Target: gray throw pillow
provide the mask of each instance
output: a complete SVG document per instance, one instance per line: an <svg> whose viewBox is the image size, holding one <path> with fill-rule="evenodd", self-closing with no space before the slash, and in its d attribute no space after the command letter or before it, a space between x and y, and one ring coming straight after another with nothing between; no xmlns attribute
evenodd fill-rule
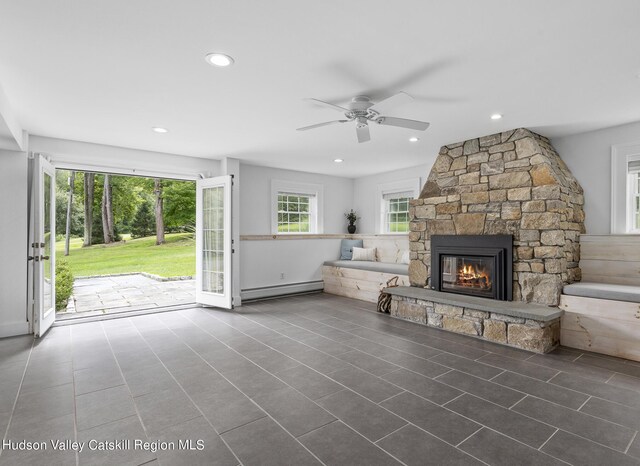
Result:
<svg viewBox="0 0 640 466"><path fill-rule="evenodd" d="M363 248L363 240L355 240L343 239L341 242L341 253L340 260L352 260L352 247L358 247Z"/></svg>

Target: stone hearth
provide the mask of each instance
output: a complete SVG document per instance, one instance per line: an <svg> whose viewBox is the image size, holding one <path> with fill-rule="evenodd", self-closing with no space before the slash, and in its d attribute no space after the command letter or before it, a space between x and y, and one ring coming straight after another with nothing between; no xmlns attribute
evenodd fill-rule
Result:
<svg viewBox="0 0 640 466"><path fill-rule="evenodd" d="M584 233L583 190L547 138L525 129L516 129L442 147L418 199L411 201L411 221L409 238L411 254L409 277L412 286L426 287L431 273L430 235L479 235L512 234L514 239L513 258L513 300L557 306L563 285L580 280L579 257L579 234Z"/></svg>

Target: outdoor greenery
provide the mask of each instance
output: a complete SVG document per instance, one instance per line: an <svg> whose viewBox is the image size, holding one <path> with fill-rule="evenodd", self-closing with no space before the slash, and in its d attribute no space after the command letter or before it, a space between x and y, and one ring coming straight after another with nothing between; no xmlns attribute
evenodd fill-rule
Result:
<svg viewBox="0 0 640 466"><path fill-rule="evenodd" d="M56 300L56 311L60 311L66 309L67 302L73 291L73 280L74 278L68 263L65 259L59 258L56 261L56 280L55 284Z"/></svg>
<svg viewBox="0 0 640 466"><path fill-rule="evenodd" d="M138 208L134 218L131 224L131 236L134 238L140 238L153 235L155 231L155 217L152 211L152 205L150 200L142 203Z"/></svg>
<svg viewBox="0 0 640 466"><path fill-rule="evenodd" d="M195 183L191 181L161 180L162 191L157 194L154 187L154 179L134 176L107 175L110 195L110 213L113 219L113 241L120 241L120 235L133 232L136 227L136 218L144 219L143 229L146 237L155 234L155 221L154 202L158 194L162 199L162 216L165 232L173 232L190 231L195 223ZM105 174L91 174L94 183L91 193L87 193L84 178L88 175L83 172L76 172L72 189L73 197L70 214L70 237L84 236L85 196L92 201L91 244L104 244L103 223ZM56 236L65 235L71 171L59 169L56 173ZM145 216L137 215L140 209L146 209ZM152 221L149 228L149 217ZM143 236L137 233L137 237Z"/></svg>
<svg viewBox="0 0 640 466"><path fill-rule="evenodd" d="M282 233L303 232L310 232L310 197L308 196L282 193L278 193L278 232Z"/></svg>
<svg viewBox="0 0 640 466"><path fill-rule="evenodd" d="M82 246L83 238L73 238L70 242L70 255L65 258L71 271L75 277L122 273L145 272L165 277L190 276L195 275L195 242L191 233L166 234L166 244L155 246L155 236L133 239L128 235L123 235L124 241L107 245ZM61 260L64 249L64 241L56 242L57 263Z"/></svg>

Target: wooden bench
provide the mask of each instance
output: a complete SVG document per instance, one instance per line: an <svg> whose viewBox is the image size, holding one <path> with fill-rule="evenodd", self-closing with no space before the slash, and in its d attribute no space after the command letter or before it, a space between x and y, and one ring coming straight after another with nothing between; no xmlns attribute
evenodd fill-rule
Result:
<svg viewBox="0 0 640 466"><path fill-rule="evenodd" d="M559 307L565 311L561 324L561 343L566 346L633 360L640 361L640 236L617 235L609 236L598 236L582 235L581 240L581 258L580 265L583 275L583 282L565 286Z"/></svg>
<svg viewBox="0 0 640 466"><path fill-rule="evenodd" d="M328 293L362 300L370 302L377 302L380 290L386 286L387 281L395 276L399 276L398 285L403 286L409 286L408 271L408 264L401 264L402 254L409 248L407 235L401 235L361 236L357 235L353 239L363 239L363 247L368 248L376 247L378 262L339 260L324 262L322 269L322 276L324 283L324 291Z"/></svg>

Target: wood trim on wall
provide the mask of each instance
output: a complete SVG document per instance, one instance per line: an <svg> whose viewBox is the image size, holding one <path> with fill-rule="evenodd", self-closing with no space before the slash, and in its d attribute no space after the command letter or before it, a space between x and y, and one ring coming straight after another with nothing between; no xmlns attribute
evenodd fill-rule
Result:
<svg viewBox="0 0 640 466"><path fill-rule="evenodd" d="M385 240L408 239L408 233L406 234L390 234L368 235L364 235L356 234L352 235L348 234L288 234L266 235L240 235L240 241L254 241L277 240L297 240L320 239L378 239Z"/></svg>

